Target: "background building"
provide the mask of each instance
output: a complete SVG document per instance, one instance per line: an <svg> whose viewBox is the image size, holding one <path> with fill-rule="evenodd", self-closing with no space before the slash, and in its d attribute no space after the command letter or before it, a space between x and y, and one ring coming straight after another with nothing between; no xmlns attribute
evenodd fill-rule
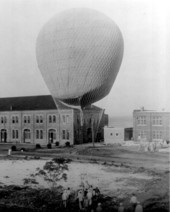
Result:
<svg viewBox="0 0 170 212"><path fill-rule="evenodd" d="M156 141L165 140L170 141L170 112L160 111L161 112L156 111L152 111L146 110L143 108L140 110L134 110L133 113L133 136L135 141L136 141L140 139L145 139L148 141Z"/></svg>
<svg viewBox="0 0 170 212"><path fill-rule="evenodd" d="M58 103L57 108L52 97L49 95L44 96L18 97L4 98L0 98L0 142L7 142L22 143L43 144L59 142L60 145L65 145L66 141L71 144L77 144L85 142L92 142L92 131L94 132L96 141L99 137L103 138L103 127L108 124L108 116L104 114L103 109L94 106L90 106L84 109L84 115L83 124L81 127L81 115L79 110L73 109Z"/></svg>
<svg viewBox="0 0 170 212"><path fill-rule="evenodd" d="M107 144L121 143L128 140L131 140L133 135L132 130L132 128L131 127L127 128L119 127L104 127L104 143Z"/></svg>

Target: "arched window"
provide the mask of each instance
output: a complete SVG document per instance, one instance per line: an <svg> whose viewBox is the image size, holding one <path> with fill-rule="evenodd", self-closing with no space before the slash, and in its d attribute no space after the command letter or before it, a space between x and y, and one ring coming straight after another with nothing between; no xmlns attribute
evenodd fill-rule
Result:
<svg viewBox="0 0 170 212"><path fill-rule="evenodd" d="M53 116L49 115L49 123L52 123L52 117Z"/></svg>
<svg viewBox="0 0 170 212"><path fill-rule="evenodd" d="M4 123L7 123L7 118L8 117L4 116Z"/></svg>
<svg viewBox="0 0 170 212"><path fill-rule="evenodd" d="M20 138L19 137L19 134L17 129L16 131L16 139Z"/></svg>
<svg viewBox="0 0 170 212"><path fill-rule="evenodd" d="M24 123L27 123L27 118L28 117L24 116Z"/></svg>
<svg viewBox="0 0 170 212"><path fill-rule="evenodd" d="M39 139L39 130L36 130L36 139Z"/></svg>
<svg viewBox="0 0 170 212"><path fill-rule="evenodd" d="M12 130L12 138L15 138L15 130Z"/></svg>
<svg viewBox="0 0 170 212"><path fill-rule="evenodd" d="M56 117L57 116L53 115L53 123L56 123Z"/></svg>
<svg viewBox="0 0 170 212"><path fill-rule="evenodd" d="M43 130L40 130L40 139L43 139Z"/></svg>
<svg viewBox="0 0 170 212"><path fill-rule="evenodd" d="M19 120L18 116L15 117L16 123L20 122L19 121Z"/></svg>
<svg viewBox="0 0 170 212"><path fill-rule="evenodd" d="M32 122L31 121L31 118L32 117L28 116L28 123Z"/></svg>
<svg viewBox="0 0 170 212"><path fill-rule="evenodd" d="M70 140L69 139L69 131L67 129L67 135L66 139Z"/></svg>
<svg viewBox="0 0 170 212"><path fill-rule="evenodd" d="M40 115L40 123L43 123L43 117L44 116Z"/></svg>
<svg viewBox="0 0 170 212"><path fill-rule="evenodd" d="M36 123L39 123L39 116L37 114L36 119Z"/></svg>
<svg viewBox="0 0 170 212"><path fill-rule="evenodd" d="M13 115L12 119L12 123L15 123L15 117Z"/></svg>

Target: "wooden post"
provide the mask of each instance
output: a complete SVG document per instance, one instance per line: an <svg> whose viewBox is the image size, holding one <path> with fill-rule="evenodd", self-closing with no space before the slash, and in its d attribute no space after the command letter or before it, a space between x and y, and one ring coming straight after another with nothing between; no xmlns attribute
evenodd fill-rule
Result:
<svg viewBox="0 0 170 212"><path fill-rule="evenodd" d="M93 122L93 115L92 117L91 126L91 130L92 138L93 148L95 146L94 141L94 135Z"/></svg>

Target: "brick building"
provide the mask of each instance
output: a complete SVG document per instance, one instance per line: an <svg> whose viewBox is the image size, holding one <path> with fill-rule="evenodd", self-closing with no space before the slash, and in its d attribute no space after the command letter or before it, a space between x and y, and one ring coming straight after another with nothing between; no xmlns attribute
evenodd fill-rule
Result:
<svg viewBox="0 0 170 212"><path fill-rule="evenodd" d="M84 116L83 120L83 124L81 127L81 115L79 110L70 108L65 106L60 103L57 104L58 108L49 94L44 96L17 97L4 98L0 98L0 142L4 143L5 142L43 144L59 142L60 145L64 145L67 141L71 144L78 144L86 142L91 142L92 138L92 127L95 134L95 138L103 138L103 127L108 124L108 116L104 113L102 109L92 105L92 106L87 107L83 110ZM99 124L99 119L102 121Z"/></svg>
<svg viewBox="0 0 170 212"><path fill-rule="evenodd" d="M139 138L144 139L145 139L148 141L156 141L165 140L170 141L170 112L160 111L154 111L144 110L144 108L140 109L142 110L134 110L133 113L133 137L135 141L139 140Z"/></svg>

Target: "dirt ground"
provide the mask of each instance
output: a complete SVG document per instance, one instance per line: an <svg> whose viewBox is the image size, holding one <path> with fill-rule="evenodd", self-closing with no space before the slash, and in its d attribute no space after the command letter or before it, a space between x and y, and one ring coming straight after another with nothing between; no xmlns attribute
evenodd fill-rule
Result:
<svg viewBox="0 0 170 212"><path fill-rule="evenodd" d="M129 173L146 174L153 177L150 179L141 179L127 178L126 184L126 191L122 189L117 189L115 193L108 197L103 197L103 203L106 212L110 210L111 211L117 211L116 204L121 201L128 208L131 191L131 187L135 187L137 188L135 193L142 204L144 208L144 211L169 211L169 173L170 169L169 164L169 153L152 152L138 152L138 145L126 146L115 145L113 146L107 146L99 144L95 144L95 148L91 145L81 145L73 147L67 148L58 148L54 147L51 149L47 149L43 148L38 150L28 150L24 152L17 151L12 153L12 157L11 155L10 158L23 158L27 159L32 157L37 159L46 158L60 157L69 158L78 161L87 161L93 163L99 163L104 165L112 171L114 167L119 168L122 172L122 176L125 176L127 172ZM3 195L4 189L8 190L10 188L6 187L6 188L1 188L0 195L1 196L0 203L0 210L2 207L4 212L4 197ZM1 159L7 158L5 150L0 151ZM6 206L9 199L9 203L13 197L6 198ZM121 178L117 179L117 183L122 180ZM73 211L77 211L75 207ZM7 211L10 211L9 206ZM26 193L30 193L28 192L25 190ZM128 185L129 189L127 189ZM58 211L60 211L58 207Z"/></svg>

